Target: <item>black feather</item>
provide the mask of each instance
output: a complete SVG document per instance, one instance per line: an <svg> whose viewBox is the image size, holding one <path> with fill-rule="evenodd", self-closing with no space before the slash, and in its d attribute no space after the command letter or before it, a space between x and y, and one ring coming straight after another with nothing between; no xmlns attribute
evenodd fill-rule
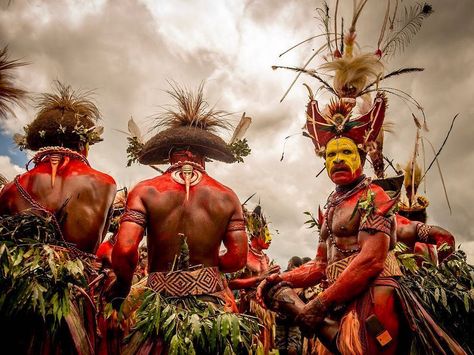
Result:
<svg viewBox="0 0 474 355"><path fill-rule="evenodd" d="M377 80L375 80L368 85L360 92L359 96L365 94L365 91L377 83L377 81L379 82L386 79L391 77L414 72L419 72L424 71L424 68L418 68L414 67L412 68L403 68L393 71L388 74Z"/></svg>
<svg viewBox="0 0 474 355"><path fill-rule="evenodd" d="M337 95L334 90L329 83L328 83L318 75L316 73L301 68L284 66L272 66L273 71L274 70L279 69L286 69L295 71L309 75L321 82L327 90L331 92L332 94Z"/></svg>

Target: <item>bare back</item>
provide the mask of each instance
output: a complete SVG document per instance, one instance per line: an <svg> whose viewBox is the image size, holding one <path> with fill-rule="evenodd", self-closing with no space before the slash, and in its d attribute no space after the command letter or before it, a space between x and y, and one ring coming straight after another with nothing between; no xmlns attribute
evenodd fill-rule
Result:
<svg viewBox="0 0 474 355"><path fill-rule="evenodd" d="M109 176L91 168L84 163L73 159L63 168L58 170L54 186L51 186L51 167L48 162L42 163L33 169L20 176L19 183L35 201L56 215L64 237L66 241L75 244L80 250L91 253L95 252L104 235L108 213L111 207L116 190L115 181ZM14 183L11 183L5 187L0 196L0 214L16 214L31 208L31 204L21 195Z"/></svg>
<svg viewBox="0 0 474 355"><path fill-rule="evenodd" d="M179 253L181 242L180 233L185 235L189 247L190 265L219 266L219 250L221 243L225 241L226 232L230 219L243 219L239 200L233 191L205 174L200 183L190 188L189 200L186 201L185 187L173 181L169 173L156 178L142 182L130 193L129 200L133 198L134 193L141 198L147 217L148 268L150 272L170 270L175 256Z"/></svg>

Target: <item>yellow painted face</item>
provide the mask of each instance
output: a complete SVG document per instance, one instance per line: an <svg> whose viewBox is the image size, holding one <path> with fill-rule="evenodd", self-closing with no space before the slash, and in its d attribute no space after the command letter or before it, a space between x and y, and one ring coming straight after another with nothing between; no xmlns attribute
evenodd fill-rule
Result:
<svg viewBox="0 0 474 355"><path fill-rule="evenodd" d="M268 225L267 224L264 228L264 242L267 244L271 243L272 239L272 237L270 231L268 227Z"/></svg>
<svg viewBox="0 0 474 355"><path fill-rule="evenodd" d="M362 168L361 159L356 144L349 138L342 137L331 140L326 147L326 169L330 178L337 184L344 184L349 183L361 173Z"/></svg>

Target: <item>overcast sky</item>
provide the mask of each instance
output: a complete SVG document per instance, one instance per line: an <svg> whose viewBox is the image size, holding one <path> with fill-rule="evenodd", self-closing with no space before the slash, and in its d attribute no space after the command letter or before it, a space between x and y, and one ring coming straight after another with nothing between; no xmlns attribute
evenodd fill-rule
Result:
<svg viewBox="0 0 474 355"><path fill-rule="evenodd" d="M126 167L126 137L115 129L126 130L128 120L132 115L146 133L153 123L150 116L159 111L159 106L171 102L165 91L168 87L166 80L174 80L189 87L195 87L204 79L207 100L218 108L235 112L235 123L244 111L254 119L247 136L253 154L244 163L229 165L217 162L208 165L209 174L235 190L242 201L257 192L251 206L260 200L273 229L278 230L268 254L283 266L292 255L313 256L317 239L316 232L305 229L303 211L316 212L318 204L323 206L334 186L324 172L317 180L315 175L323 166L323 161L315 156L311 142L298 134L287 141L284 160L280 161L286 136L300 133L305 120L306 91L301 83L308 83L316 90L319 84L309 77L301 77L282 104L280 99L294 77L293 73L270 69L273 64L301 66L323 42L316 40L300 47L279 58L279 54L294 44L320 32L314 16L320 1L247 0L137 1L80 1L0 0L0 46L8 45L11 57L23 59L31 64L17 71L18 84L32 93L50 91L53 80L58 79L80 89L95 89L105 128L104 142L93 146L90 152L90 164L114 177L120 186L130 186L156 173L147 166ZM425 67L425 72L398 78L385 83L412 94L425 109L430 130L423 133L436 149L441 145L454 115L460 114L447 144L439 157L452 208L449 214L437 168L433 167L427 175L427 196L430 201L429 222L445 227L453 233L474 262L473 183L474 177L473 73L474 53L474 0L437 0L432 3L435 11L404 53L387 63L387 71L403 67ZM385 152L390 159L405 165L412 154L415 130L407 104L395 97L390 97L387 119L395 124L395 133L386 137ZM0 171L10 179L19 172L27 159L24 153L18 153L10 140L11 136L34 118L34 109L29 105L16 111L17 117L1 122ZM359 22L358 37L364 50L374 50L386 2L371 0ZM353 1L341 1L341 11L348 23ZM434 156L427 143L426 161ZM323 61L318 57L310 67L315 68ZM323 95L319 98L324 105L330 97ZM231 132L223 136L228 141Z"/></svg>

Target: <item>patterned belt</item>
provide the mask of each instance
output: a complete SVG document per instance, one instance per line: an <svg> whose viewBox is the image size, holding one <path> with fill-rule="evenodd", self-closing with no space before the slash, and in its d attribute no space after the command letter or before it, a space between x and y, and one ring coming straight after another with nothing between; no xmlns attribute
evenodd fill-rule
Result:
<svg viewBox="0 0 474 355"><path fill-rule="evenodd" d="M327 279L330 284L334 283L343 271L347 268L350 263L358 254L354 254L341 260L335 262L327 266L326 271L326 275ZM402 274L395 255L393 251L390 251L388 254L384 264L384 268L382 272L377 276L380 277L401 276Z"/></svg>
<svg viewBox="0 0 474 355"><path fill-rule="evenodd" d="M221 275L217 267L206 267L191 271L159 272L153 272L148 275L147 286L155 291L155 292L169 296L180 296L197 295L210 294L221 291L224 287Z"/></svg>

